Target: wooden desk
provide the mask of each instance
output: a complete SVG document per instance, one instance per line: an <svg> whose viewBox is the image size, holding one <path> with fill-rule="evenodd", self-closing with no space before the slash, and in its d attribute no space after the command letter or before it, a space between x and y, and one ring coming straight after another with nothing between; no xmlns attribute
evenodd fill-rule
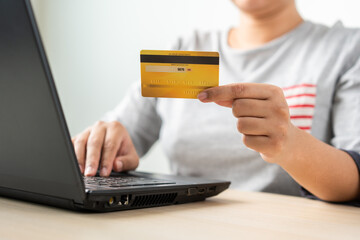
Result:
<svg viewBox="0 0 360 240"><path fill-rule="evenodd" d="M228 190L218 196L203 202L172 206L110 213L80 213L8 199L0 198L0 239L85 239L89 240L116 239L138 239L142 240L153 239L187 239L214 239L218 240L227 239L314 239L360 239L360 208L325 203L317 201L294 197L263 193L253 193Z"/></svg>

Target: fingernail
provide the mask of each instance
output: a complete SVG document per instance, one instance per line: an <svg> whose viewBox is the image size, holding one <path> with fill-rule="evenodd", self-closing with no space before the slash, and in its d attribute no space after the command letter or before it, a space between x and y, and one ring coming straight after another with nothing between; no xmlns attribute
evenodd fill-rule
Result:
<svg viewBox="0 0 360 240"><path fill-rule="evenodd" d="M102 167L100 171L100 176L107 176L107 174L108 172L106 167Z"/></svg>
<svg viewBox="0 0 360 240"><path fill-rule="evenodd" d="M203 100L207 99L208 95L206 92L202 92L200 93L199 93L197 97L200 101L205 101Z"/></svg>
<svg viewBox="0 0 360 240"><path fill-rule="evenodd" d="M93 170L93 168L89 166L89 167L86 168L85 172L85 176L87 176L91 174Z"/></svg>
<svg viewBox="0 0 360 240"><path fill-rule="evenodd" d="M123 162L122 161L118 161L117 160L116 165L118 171L122 171L123 169Z"/></svg>

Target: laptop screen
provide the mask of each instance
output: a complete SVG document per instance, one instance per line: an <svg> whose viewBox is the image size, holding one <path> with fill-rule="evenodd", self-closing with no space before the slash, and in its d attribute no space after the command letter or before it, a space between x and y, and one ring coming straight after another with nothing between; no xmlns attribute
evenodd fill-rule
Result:
<svg viewBox="0 0 360 240"><path fill-rule="evenodd" d="M79 202L84 198L84 192L82 182L64 118L54 84L41 42L29 0L0 0L0 142L0 187L37 193L55 197L60 196L75 200Z"/></svg>

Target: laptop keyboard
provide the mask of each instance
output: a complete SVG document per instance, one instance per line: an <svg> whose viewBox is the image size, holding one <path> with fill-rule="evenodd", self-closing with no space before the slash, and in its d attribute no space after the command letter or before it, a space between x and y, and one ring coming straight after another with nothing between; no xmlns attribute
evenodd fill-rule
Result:
<svg viewBox="0 0 360 240"><path fill-rule="evenodd" d="M84 181L86 189L87 188L93 189L104 188L119 188L137 186L159 185L168 184L175 184L175 182L165 180L150 178L146 178L134 176L109 177L98 177L94 176L96 177L84 177Z"/></svg>

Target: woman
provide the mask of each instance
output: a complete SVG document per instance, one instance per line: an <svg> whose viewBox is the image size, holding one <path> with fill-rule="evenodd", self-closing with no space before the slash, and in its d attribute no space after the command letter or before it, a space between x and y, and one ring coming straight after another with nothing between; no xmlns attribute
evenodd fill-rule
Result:
<svg viewBox="0 0 360 240"><path fill-rule="evenodd" d="M94 175L99 165L101 176L108 176L112 170L117 171L132 170L138 166L139 157L145 154L155 141L160 140L174 172L181 175L203 176L232 180L232 187L247 190L299 195L299 185L322 200L339 202L355 200L359 197L360 133L360 30L345 29L340 23L330 28L303 20L297 11L294 0L233 0L240 11L239 25L229 31L206 33L197 32L189 39L180 39L174 49L179 50L210 50L219 51L221 57L220 86L203 91L198 97L200 101L183 99L141 98L139 86L135 86L122 103L105 117L103 122L99 122L74 138L74 145L81 171L87 176Z"/></svg>

